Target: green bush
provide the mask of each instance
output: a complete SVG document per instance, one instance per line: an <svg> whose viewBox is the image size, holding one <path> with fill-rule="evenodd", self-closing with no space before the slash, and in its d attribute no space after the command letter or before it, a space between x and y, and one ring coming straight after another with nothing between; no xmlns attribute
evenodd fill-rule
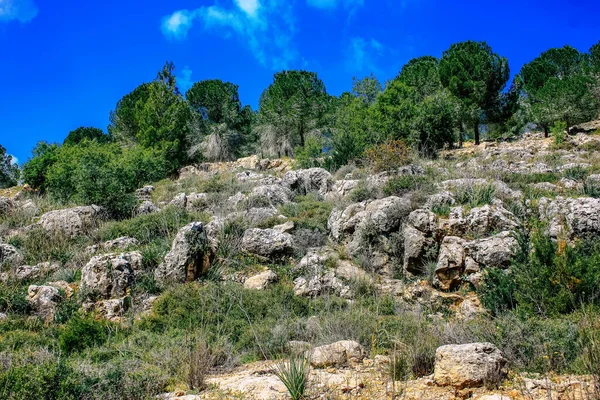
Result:
<svg viewBox="0 0 600 400"><path fill-rule="evenodd" d="M540 227L534 231L529 240L521 235L519 239L520 247L508 273L488 271L482 291L482 301L491 311L496 313L515 308L529 315L551 316L570 313L576 310L583 304L600 304L600 299L595 295L597 283L600 279L600 241L596 238L583 238L572 247L560 238L556 244Z"/></svg>
<svg viewBox="0 0 600 400"><path fill-rule="evenodd" d="M89 316L76 315L67 322L62 328L59 335L58 340L60 348L67 353L77 352L87 348L103 344L109 338L110 323L102 320L96 320Z"/></svg>
<svg viewBox="0 0 600 400"><path fill-rule="evenodd" d="M566 134L567 126L566 122L562 121L557 121L550 129L551 134L554 139L556 145L560 145L564 143L566 139Z"/></svg>
<svg viewBox="0 0 600 400"><path fill-rule="evenodd" d="M564 171L564 175L566 178L578 181L583 181L589 174L586 168L584 168L580 166L575 166Z"/></svg>
<svg viewBox="0 0 600 400"><path fill-rule="evenodd" d="M390 178L386 183L383 189L384 193L389 196L394 195L401 195L411 191L417 190L427 181L425 177L420 176L408 175L402 175Z"/></svg>
<svg viewBox="0 0 600 400"><path fill-rule="evenodd" d="M294 222L297 228L302 228L312 230L317 230L324 233L327 233L327 221L333 208L331 203L319 200L314 194L310 194L303 196L298 196L295 203L287 203L280 208L280 212Z"/></svg>

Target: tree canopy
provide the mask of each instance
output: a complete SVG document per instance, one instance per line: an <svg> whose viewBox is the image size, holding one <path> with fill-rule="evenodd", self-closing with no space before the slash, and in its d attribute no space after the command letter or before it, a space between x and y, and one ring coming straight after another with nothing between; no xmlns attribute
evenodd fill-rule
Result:
<svg viewBox="0 0 600 400"><path fill-rule="evenodd" d="M0 189L15 186L18 182L20 174L19 168L14 162L14 160L12 156L6 153L6 149L0 144Z"/></svg>
<svg viewBox="0 0 600 400"><path fill-rule="evenodd" d="M444 52L440 61L439 70L441 83L462 103L462 120L474 128L474 139L476 144L480 143L479 126L484 120L485 114L496 106L502 92L509 78L510 72L507 59L493 52L492 48L485 42L468 41L454 44Z"/></svg>

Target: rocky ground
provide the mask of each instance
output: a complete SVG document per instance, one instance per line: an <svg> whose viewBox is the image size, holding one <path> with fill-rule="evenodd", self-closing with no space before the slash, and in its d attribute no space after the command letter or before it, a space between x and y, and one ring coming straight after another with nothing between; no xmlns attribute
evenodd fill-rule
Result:
<svg viewBox="0 0 600 400"><path fill-rule="evenodd" d="M578 133L560 146L538 134L528 134L521 140L509 143L490 143L444 152L438 160L417 160L398 169L376 173L363 168L348 167L334 175L321 168L294 169L291 160L262 160L255 156L235 162L189 166L181 170L179 179L141 188L136 218L175 209L196 213L197 219L177 228L159 262L148 271L145 250L136 237L119 236L108 240L92 233L107 224L103 210L92 205L52 210L27 189L5 191L0 199L0 212L5 218L1 229L0 262L4 267L0 280L27 285L27 301L34 315L51 325L65 300L76 297L79 307L101 318L124 324L151 316L159 294L135 289L148 274L162 288L206 278L219 264L218 281L242 285L246 290L265 290L277 284L293 287L293 295L313 299L331 295L352 303L363 286L372 287L376 296L389 296L410 307L421 306L432 312L429 317L465 321L488 315L476 293L488 269L508 269L518 249L516 235L524 226L524 219L533 217L545 223L549 237L569 241L584 235L600 234L600 136ZM433 374L415 379L393 380L390 376L390 355L374 355L357 342L347 341L321 346L303 342L313 367L310 373L310 398L405 399L593 399L593 385L591 376L536 376L513 371L496 344L482 343L438 347ZM286 389L272 371L273 361L259 361L208 377L208 390L195 395L185 384L162 397L170 399L237 398L270 399L288 398ZM64 238L92 237L68 262L31 256L22 246L26 236L38 232L59 232ZM236 246L236 251L255 260L249 268L232 268L232 258L222 251L225 246ZM243 221L243 228L233 245L226 233L236 221ZM78 272L70 277L60 272L68 269ZM11 318L9 309L1 317Z"/></svg>

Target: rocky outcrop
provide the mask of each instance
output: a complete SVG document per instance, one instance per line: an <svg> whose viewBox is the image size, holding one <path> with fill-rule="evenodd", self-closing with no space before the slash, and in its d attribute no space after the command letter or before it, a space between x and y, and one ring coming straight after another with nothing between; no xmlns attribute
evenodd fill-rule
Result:
<svg viewBox="0 0 600 400"><path fill-rule="evenodd" d="M57 263L46 262L31 266L25 265L17 267L14 273L14 278L18 280L22 280L36 279L55 271L61 266Z"/></svg>
<svg viewBox="0 0 600 400"><path fill-rule="evenodd" d="M244 288L246 289L259 290L263 290L267 288L270 284L274 283L279 279L276 273L269 269L268 269L260 273L252 276L246 279L244 283Z"/></svg>
<svg viewBox="0 0 600 400"><path fill-rule="evenodd" d="M403 263L404 271L410 274L419 275L425 273L425 263L431 259L436 257L437 218L432 212L425 209L417 209L409 214L407 221L403 228L404 246L404 256Z"/></svg>
<svg viewBox="0 0 600 400"><path fill-rule="evenodd" d="M360 182L359 180L350 179L350 180L345 179L343 180L339 180L334 182L330 192L326 194L326 199L330 200L334 200L348 196L353 190L359 186Z"/></svg>
<svg viewBox="0 0 600 400"><path fill-rule="evenodd" d="M487 343L473 343L461 345L448 345L439 347L436 351L434 373L433 377L436 384L442 386L452 386L458 389L476 387L480 387L487 383L501 383L506 376L505 369L507 362L500 351L493 344Z"/></svg>
<svg viewBox="0 0 600 400"><path fill-rule="evenodd" d="M584 197L585 198L571 198L557 197L554 199L542 198L539 202L539 210L540 218L549 222L548 232L551 237L556 238L562 233L575 237L586 234L596 234L600 233L600 199Z"/></svg>
<svg viewBox="0 0 600 400"><path fill-rule="evenodd" d="M517 249L517 241L513 234L506 231L490 237L471 241L467 241L459 237L452 236L448 236L443 239L441 245L436 270L436 283L443 290L449 290L459 285L462 281L463 276L468 277L469 275L478 273L484 268L505 268L509 266L511 260Z"/></svg>
<svg viewBox="0 0 600 400"><path fill-rule="evenodd" d="M504 208L501 201L496 200L491 204L473 208L465 215L463 207L458 207L452 208L448 220L443 222L441 229L448 234L460 236L467 234L483 235L495 231L510 231L514 230L520 225L516 217L510 212Z"/></svg>
<svg viewBox="0 0 600 400"><path fill-rule="evenodd" d="M35 312L35 314L47 321L51 321L55 314L57 305L60 300L60 294L57 288L50 286L46 286L30 285L28 288L28 301Z"/></svg>
<svg viewBox="0 0 600 400"><path fill-rule="evenodd" d="M164 262L157 267L155 271L155 279L163 284L188 282L195 280L208 270L211 264L213 253L204 225L200 222L193 222L180 229L172 243L171 249L165 257Z"/></svg>
<svg viewBox="0 0 600 400"><path fill-rule="evenodd" d="M251 205L262 206L276 206L285 204L291 202L292 194L291 190L286 187L279 185L263 185L255 187L249 195L248 200Z"/></svg>
<svg viewBox="0 0 600 400"><path fill-rule="evenodd" d="M102 214L102 209L98 206L92 205L90 206L83 206L67 209L51 211L42 215L39 220L39 225L47 231L59 231L70 237L74 237L83 233L87 230L95 226Z"/></svg>
<svg viewBox="0 0 600 400"><path fill-rule="evenodd" d="M316 347L310 352L309 359L311 366L318 368L324 368L332 366L340 367L359 363L365 358L367 354L365 350L358 342L347 340L345 340L322 346Z"/></svg>
<svg viewBox="0 0 600 400"><path fill-rule="evenodd" d="M291 234L279 232L273 229L261 229L255 228L246 230L242 239L242 249L248 253L255 254L260 256L274 258L292 254L294 250L294 242Z"/></svg>
<svg viewBox="0 0 600 400"><path fill-rule="evenodd" d="M136 272L142 271L142 255L138 252L116 254L114 253L92 257L88 263L82 268L81 286L88 298L95 299L110 299L125 296L134 282Z"/></svg>
<svg viewBox="0 0 600 400"><path fill-rule="evenodd" d="M136 215L146 215L158 212L160 211L160 208L155 205L149 200L144 200L138 207L136 211Z"/></svg>
<svg viewBox="0 0 600 400"><path fill-rule="evenodd" d="M330 191L333 185L333 180L331 174L323 168L309 168L311 169L295 170L287 172L283 178L282 184L298 194L304 194L315 191L324 196Z"/></svg>
<svg viewBox="0 0 600 400"><path fill-rule="evenodd" d="M329 271L325 273L318 273L308 277L299 277L294 280L294 294L298 296L312 297L316 297L324 295L335 295L344 298L352 298L353 294L349 286L337 277L334 271Z"/></svg>
<svg viewBox="0 0 600 400"><path fill-rule="evenodd" d="M101 251L111 252L118 249L123 250L132 247L139 246L139 241L134 238L124 236L114 239L110 240L100 244L89 246L85 249L85 253L92 254Z"/></svg>
<svg viewBox="0 0 600 400"><path fill-rule="evenodd" d="M332 211L328 220L328 227L333 238L337 240L342 239L345 235L352 234L360 229L371 228L378 234L388 233L399 229L402 221L411 211L411 201L407 198L400 198L395 196L391 196L381 199L351 204L343 210L336 209Z"/></svg>
<svg viewBox="0 0 600 400"><path fill-rule="evenodd" d="M6 264L13 265L17 265L21 264L25 260L23 256L18 249L11 245L7 244L0 244L0 265Z"/></svg>

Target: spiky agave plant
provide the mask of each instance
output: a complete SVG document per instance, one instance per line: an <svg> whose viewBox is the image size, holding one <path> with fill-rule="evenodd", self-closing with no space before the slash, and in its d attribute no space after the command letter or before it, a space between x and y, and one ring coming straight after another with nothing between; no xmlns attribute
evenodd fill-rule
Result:
<svg viewBox="0 0 600 400"><path fill-rule="evenodd" d="M290 395L292 400L300 400L305 399L305 395L307 391L310 369L310 363L307 357L303 355L291 355L289 361L281 360L276 362L273 368L274 374L280 379L287 389Z"/></svg>

